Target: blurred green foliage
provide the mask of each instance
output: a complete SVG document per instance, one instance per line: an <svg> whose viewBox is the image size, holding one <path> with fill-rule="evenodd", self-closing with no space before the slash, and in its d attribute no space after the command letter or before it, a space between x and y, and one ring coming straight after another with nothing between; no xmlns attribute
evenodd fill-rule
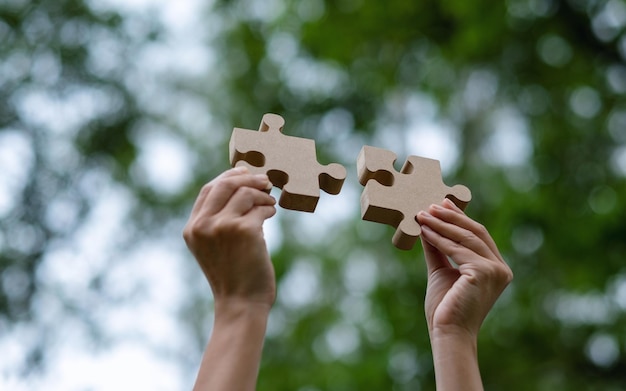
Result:
<svg viewBox="0 0 626 391"><path fill-rule="evenodd" d="M205 136L189 132L175 121L177 106L158 114L142 105L129 75L136 47L159 39L159 27L145 19L142 29L125 29L123 15L90 7L85 1L33 1L0 7L0 97L0 133L16 129L27 134L35 154L26 182L19 188L17 206L2 216L0 314L6 322L23 322L32 317L32 301L38 290L37 269L50 244L76 230L91 206L79 183L89 170L103 171L135 196L130 238L151 235L155 226L183 217L202 183L227 167L226 144L232 126L254 128L265 111L284 115L289 133L317 139L319 161L344 163L353 175L357 150L364 144L393 148L402 159L414 152L415 123L423 119L452 143L454 152L442 157L448 184L463 183L472 189L473 199L466 212L489 228L516 277L485 322L478 349L485 386L488 390L619 390L626 382L626 155L626 4L619 0L397 1L325 0L216 1L205 11L213 32L206 45L215 52L216 66L212 74L169 80L172 95L199 99L212 117ZM434 389L431 357L423 313L425 275L419 247L407 253L390 246L391 229L359 221L352 196L350 217L333 221L304 239L302 232L318 215L279 214L280 238L272 253L281 293L271 319L258 390L403 390ZM138 126L168 128L189 143L189 153L199 157L191 180L174 194L163 195L131 174L142 142L136 137ZM79 88L103 95L104 109L64 135L72 146L72 160L51 162L47 146L57 136L20 109L20 97L36 89L63 99ZM52 228L46 217L47 199L63 196L78 207L77 218L61 230ZM117 66L110 68L93 62L94 48L104 40L115 42ZM208 315L188 310L202 348ZM34 64L56 63L56 77L50 80ZM26 289L12 287L7 276L22 276ZM307 286L314 288L307 296L287 296ZM360 189L351 178L346 188ZM334 197L319 205L329 208ZM38 356L46 356L43 342Z"/></svg>

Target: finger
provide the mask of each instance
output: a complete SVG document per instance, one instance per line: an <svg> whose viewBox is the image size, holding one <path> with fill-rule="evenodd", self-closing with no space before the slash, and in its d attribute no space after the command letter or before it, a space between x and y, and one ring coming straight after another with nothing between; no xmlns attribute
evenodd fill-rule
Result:
<svg viewBox="0 0 626 391"><path fill-rule="evenodd" d="M450 200L446 199L441 205L432 205L429 210L433 216L437 217L452 224L460 227L472 232L476 236L481 239L490 250L500 261L505 262L499 251L495 242L485 227L468 216Z"/></svg>
<svg viewBox="0 0 626 391"><path fill-rule="evenodd" d="M248 213L242 216L235 217L231 216L227 217L229 221L236 224L242 232L254 232L255 234L262 231L264 221L275 215L276 209L274 205L259 205L250 209Z"/></svg>
<svg viewBox="0 0 626 391"><path fill-rule="evenodd" d="M458 213L465 215L465 212L456 205L453 201L448 198L445 198L442 203L441 205L445 207L455 211Z"/></svg>
<svg viewBox="0 0 626 391"><path fill-rule="evenodd" d="M476 263L476 256L478 255L467 248L452 240L441 235L437 232L433 230L427 225L422 225L422 238L429 242L438 250L445 255L451 258L454 262L460 266L466 264ZM497 272L497 279L504 282L503 287L511 281L513 277L511 269L503 259L502 262L491 263L497 267L490 269ZM487 258L481 257L481 259L486 260ZM493 258L488 258L489 259L493 260Z"/></svg>
<svg viewBox="0 0 626 391"><path fill-rule="evenodd" d="M255 175L245 174L225 177L215 181L208 196L206 197L202 206L203 212L209 215L213 215L223 209L238 189L243 187L247 187L260 190L264 190L271 186L270 182L267 175L261 174Z"/></svg>
<svg viewBox="0 0 626 391"><path fill-rule="evenodd" d="M235 192L222 209L223 215L237 217L245 215L255 206L271 206L275 205L276 201L272 196L260 190L253 188L244 186L237 189Z"/></svg>
<svg viewBox="0 0 626 391"><path fill-rule="evenodd" d="M248 213L247 216L249 216L254 220L262 222L272 217L276 214L276 209L274 205L262 205L253 207Z"/></svg>
<svg viewBox="0 0 626 391"><path fill-rule="evenodd" d="M232 176L245 174L250 171L245 167L237 167L232 169L225 171L202 187L196 199L192 208L191 215L195 215L199 212L216 181Z"/></svg>
<svg viewBox="0 0 626 391"><path fill-rule="evenodd" d="M427 212L422 211L418 215L418 222L425 225L440 235L462 246L483 257L496 260L498 259L485 242L471 231L453 223L450 223L442 219ZM450 213L460 216L456 212L448 211Z"/></svg>
<svg viewBox="0 0 626 391"><path fill-rule="evenodd" d="M468 217L463 210L462 210L448 198L447 198L442 202L442 206L446 208L454 211L464 217L461 219L466 221L468 225L462 224L465 228L470 230L473 232L485 242L496 256L503 262L505 262L499 251L497 246L495 242L489 233L483 225Z"/></svg>
<svg viewBox="0 0 626 391"><path fill-rule="evenodd" d="M464 246L442 235L428 226L429 225L422 225L422 235L428 242L445 256L449 257L458 265L463 265L475 261L476 253Z"/></svg>
<svg viewBox="0 0 626 391"><path fill-rule="evenodd" d="M432 231L422 230L422 233L420 237L426 263L427 269L429 275L438 270L444 268L452 268L452 266L448 260L448 258L432 244L427 240L430 238Z"/></svg>

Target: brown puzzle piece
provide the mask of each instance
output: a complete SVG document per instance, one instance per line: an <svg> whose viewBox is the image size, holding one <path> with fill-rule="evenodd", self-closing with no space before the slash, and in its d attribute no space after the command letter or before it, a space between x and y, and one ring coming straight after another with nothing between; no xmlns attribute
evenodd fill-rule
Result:
<svg viewBox="0 0 626 391"><path fill-rule="evenodd" d="M259 131L234 128L229 145L229 159L232 166L247 166L252 173L267 174L274 186L283 189L278 204L284 208L309 212L314 212L320 196L320 188L330 194L339 194L346 176L346 170L342 165L335 163L327 165L321 165L317 160L314 140L284 135L282 131L285 121L281 116L274 114L265 114L262 119Z"/></svg>
<svg viewBox="0 0 626 391"><path fill-rule="evenodd" d="M421 233L421 229L415 218L419 211L428 209L431 204L441 202L445 198L452 200L459 208L464 209L471 199L471 192L467 187L460 185L449 187L442 182L440 161L416 156L409 156L399 173L395 170L394 163L397 158L396 154L387 150L364 145L357 159L357 166L359 181L365 188L361 196L361 205L362 219L387 224L397 228L392 240L393 244L397 247L404 250L410 250Z"/></svg>

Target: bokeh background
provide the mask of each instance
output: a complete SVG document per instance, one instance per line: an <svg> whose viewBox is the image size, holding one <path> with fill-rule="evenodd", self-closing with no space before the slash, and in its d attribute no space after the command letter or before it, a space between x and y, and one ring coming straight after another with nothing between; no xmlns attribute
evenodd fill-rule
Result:
<svg viewBox="0 0 626 391"><path fill-rule="evenodd" d="M321 163L340 162L350 173L340 196L323 194L314 215L282 210L264 226L277 272L279 295L270 319L258 390L433 390L434 377L423 311L425 272L420 245L406 253L390 245L392 228L360 220L355 161L362 144L386 148L398 153L397 169L409 154L440 159L446 184L465 183L474 192L467 213L488 227L516 276L486 321L479 342L481 368L487 390L624 390L626 379L626 3L621 0L440 0L436 1L294 0L1 0L0 5L0 390L190 390L212 323L211 292L182 240L181 231L200 186L228 167L228 141L233 127L256 129L266 111L283 115L287 134L315 139Z"/></svg>

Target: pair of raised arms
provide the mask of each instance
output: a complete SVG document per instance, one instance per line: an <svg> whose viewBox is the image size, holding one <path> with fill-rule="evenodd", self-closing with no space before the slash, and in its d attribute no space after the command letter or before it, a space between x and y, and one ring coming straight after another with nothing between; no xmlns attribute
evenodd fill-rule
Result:
<svg viewBox="0 0 626 391"><path fill-rule="evenodd" d="M399 173L394 167L397 156L391 151L364 145L357 159L359 182L366 187L361 196L361 219L392 225L396 230L392 242L399 249L410 250L422 231L415 218L418 212L427 209L431 204L440 202L445 198L452 200L459 208L464 209L471 199L471 191L461 184L450 187L443 183L439 161L416 156L409 156ZM258 131L234 128L229 146L229 158L232 166L247 166L252 173L267 174L273 185L283 190L278 203L282 208L311 212L315 210L320 194L320 188L329 194L339 194L346 176L346 168L336 163L325 165L318 163L314 140L284 135L282 131L285 121L281 116L274 114L264 114Z"/></svg>

